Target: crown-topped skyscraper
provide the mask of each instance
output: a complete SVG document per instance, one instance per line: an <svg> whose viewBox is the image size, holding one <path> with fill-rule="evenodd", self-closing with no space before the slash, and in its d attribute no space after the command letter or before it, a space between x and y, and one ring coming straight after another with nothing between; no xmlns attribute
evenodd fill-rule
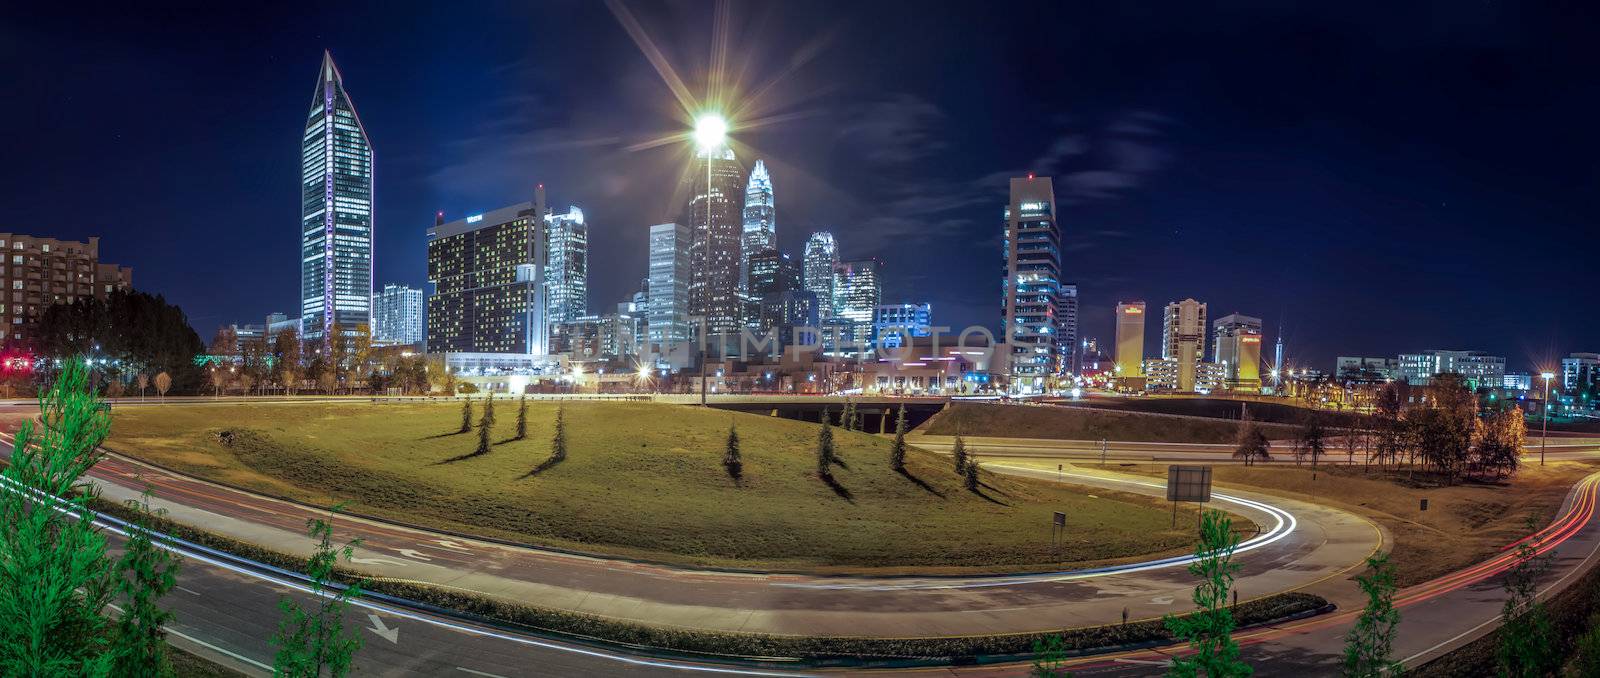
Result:
<svg viewBox="0 0 1600 678"><path fill-rule="evenodd" d="M330 54L325 51L302 137L301 295L302 337L307 340L324 340L336 325L346 332L370 323L373 282L373 154L369 140Z"/></svg>

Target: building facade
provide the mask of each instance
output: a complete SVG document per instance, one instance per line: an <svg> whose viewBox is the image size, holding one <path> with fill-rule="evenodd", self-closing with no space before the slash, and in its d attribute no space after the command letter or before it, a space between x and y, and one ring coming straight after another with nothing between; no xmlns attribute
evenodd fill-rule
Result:
<svg viewBox="0 0 1600 678"><path fill-rule="evenodd" d="M1498 388L1502 385L1506 366L1506 358L1477 351L1428 350L1421 353L1399 355L1398 376L1413 385L1427 386L1435 375L1450 373L1459 374L1465 379L1469 388Z"/></svg>
<svg viewBox="0 0 1600 678"><path fill-rule="evenodd" d="M1600 384L1600 354L1592 353L1572 353L1567 357L1562 359L1559 377L1561 389L1566 392L1594 391Z"/></svg>
<svg viewBox="0 0 1600 678"><path fill-rule="evenodd" d="M693 336L689 320L690 244L694 232L688 227L674 222L651 226L649 237L649 261L646 310L648 339L654 345L676 344L687 341Z"/></svg>
<svg viewBox="0 0 1600 678"><path fill-rule="evenodd" d="M834 270L840 261L834 237L830 232L822 231L814 233L808 238L803 255L803 286L815 295L820 319L832 318L834 311Z"/></svg>
<svg viewBox="0 0 1600 678"><path fill-rule="evenodd" d="M49 305L71 303L79 299L92 297L103 299L116 289L131 289L132 269L99 262L99 237L89 237L86 243L10 233L0 234L0 283L5 295L0 297L0 326L8 343L26 342L34 336L40 318Z"/></svg>
<svg viewBox="0 0 1600 678"><path fill-rule="evenodd" d="M1162 357L1177 360L1179 391L1195 391L1197 365L1204 360L1207 328L1206 305L1191 298L1168 304L1164 311L1163 327Z"/></svg>
<svg viewBox="0 0 1600 678"><path fill-rule="evenodd" d="M543 204L525 202L447 223L438 223L428 231L428 277L436 292L427 300L426 339L429 353L515 354L547 355L549 334L546 326L543 237Z"/></svg>
<svg viewBox="0 0 1600 678"><path fill-rule="evenodd" d="M1066 373L1076 375L1080 373L1081 355L1079 337L1080 333L1078 316L1079 312L1078 286L1074 283L1064 283L1061 287L1061 302L1058 314L1061 327L1061 340L1058 344L1062 351L1061 362Z"/></svg>
<svg viewBox="0 0 1600 678"><path fill-rule="evenodd" d="M587 266L588 262L588 231L582 210L573 205L565 214L545 214L545 250L547 254L545 269L547 324L552 327L558 324L572 322L588 314Z"/></svg>
<svg viewBox="0 0 1600 678"><path fill-rule="evenodd" d="M693 171L691 197L683 222L693 230L690 254L689 315L703 319L709 333L737 332L742 325L745 308L739 276L742 268L741 241L743 229L742 203L744 196L744 174L731 149L725 146L718 149L697 151L697 164Z"/></svg>
<svg viewBox="0 0 1600 678"><path fill-rule="evenodd" d="M841 262L835 269L834 283L835 297L835 317L847 324L851 341L857 344L870 346L874 312L881 302L882 290L882 264L875 258Z"/></svg>
<svg viewBox="0 0 1600 678"><path fill-rule="evenodd" d="M1364 383L1373 384L1386 382L1399 377L1399 361L1393 358L1348 356L1336 357L1335 372L1336 378L1345 383Z"/></svg>
<svg viewBox="0 0 1600 678"><path fill-rule="evenodd" d="M881 304L875 308L873 326L873 339L876 346L887 349L898 348L905 344L906 337L917 338L930 336L932 324L931 313L931 303L913 304Z"/></svg>
<svg viewBox="0 0 1600 678"><path fill-rule="evenodd" d="M1062 346L1064 330L1061 314L1064 305L1061 286L1061 229L1058 221L1051 178L1030 176L1010 179L1008 204L1005 211L1003 286L1002 302L1003 340L1010 352L1011 381L1013 389L1025 392L1043 392L1049 379L1062 371L1061 357L1071 348Z"/></svg>
<svg viewBox="0 0 1600 678"><path fill-rule="evenodd" d="M1260 388L1260 369L1263 328L1261 319L1234 313L1219 318L1213 322L1213 349L1212 362L1223 367L1226 379L1232 387L1242 389Z"/></svg>
<svg viewBox="0 0 1600 678"><path fill-rule="evenodd" d="M1143 371L1146 304L1142 301L1119 302L1116 308L1116 330L1113 361L1114 376L1121 378L1136 378L1145 376Z"/></svg>
<svg viewBox="0 0 1600 678"><path fill-rule="evenodd" d="M740 284L747 286L750 279L751 257L767 250L777 248L775 228L775 208L773 184L764 162L758 158L746 182L742 218L741 255L743 264L741 269ZM759 304L759 297L751 292L750 302ZM755 307L755 313L759 316L759 307ZM746 320L753 321L754 317Z"/></svg>
<svg viewBox="0 0 1600 678"><path fill-rule="evenodd" d="M424 299L423 290L399 284L386 284L382 290L374 295L372 306L373 310L373 323L371 334L374 343L390 345L421 345L425 339Z"/></svg>
<svg viewBox="0 0 1600 678"><path fill-rule="evenodd" d="M330 54L325 52L302 138L301 285L302 338L320 341L336 326L348 328L371 324L371 301L373 290L373 191L373 149Z"/></svg>

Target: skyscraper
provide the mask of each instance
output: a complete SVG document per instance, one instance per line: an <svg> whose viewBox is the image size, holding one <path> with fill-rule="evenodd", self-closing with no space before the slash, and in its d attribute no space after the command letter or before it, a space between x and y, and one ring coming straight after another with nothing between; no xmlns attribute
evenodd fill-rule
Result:
<svg viewBox="0 0 1600 678"><path fill-rule="evenodd" d="M881 302L882 292L882 263L875 259L865 259L839 263L835 268L834 283L836 317L849 323L850 339L859 344L869 343L872 336L874 313Z"/></svg>
<svg viewBox="0 0 1600 678"><path fill-rule="evenodd" d="M1114 354L1114 375L1123 378L1144 377L1143 366L1146 303L1142 301L1119 302L1116 308L1116 324Z"/></svg>
<svg viewBox="0 0 1600 678"><path fill-rule="evenodd" d="M547 323L551 327L561 323L569 323L588 314L587 299L588 232L583 212L573 205L566 214L545 214L545 249L547 256L545 271Z"/></svg>
<svg viewBox="0 0 1600 678"><path fill-rule="evenodd" d="M830 232L822 231L811 234L806 244L803 257L803 286L815 295L819 319L825 320L834 316L834 269L840 262L834 238Z"/></svg>
<svg viewBox="0 0 1600 678"><path fill-rule="evenodd" d="M1059 373L1062 368L1063 339L1060 245L1061 236L1051 178L1030 176L1011 179L1009 203L1005 211L1003 290L1003 340L1010 349L1012 386L1024 391L1043 392L1048 378Z"/></svg>
<svg viewBox="0 0 1600 678"><path fill-rule="evenodd" d="M757 159L746 184L744 201L740 284L742 289L746 289L749 283L751 257L766 250L776 248L774 197L772 182L763 161ZM760 304L760 296L752 292L749 297L753 307Z"/></svg>
<svg viewBox="0 0 1600 678"><path fill-rule="evenodd" d="M420 344L424 341L424 306L423 291L403 284L386 284L381 291L373 295L373 315L372 338L374 343L395 345Z"/></svg>
<svg viewBox="0 0 1600 678"><path fill-rule="evenodd" d="M1217 319L1213 324L1214 345L1213 361L1223 367L1225 377L1231 385L1246 389L1259 389L1262 328L1262 319L1235 313Z"/></svg>
<svg viewBox="0 0 1600 678"><path fill-rule="evenodd" d="M690 340L688 291L690 276L690 243L693 231L687 226L674 223L652 225L649 235L649 262L647 292L647 333L649 342L656 345L683 342Z"/></svg>
<svg viewBox="0 0 1600 678"><path fill-rule="evenodd" d="M1206 305L1191 298L1182 301L1169 303L1165 310L1163 328L1162 358L1177 361L1177 390L1186 392L1195 390L1197 364L1204 358L1204 348L1207 325L1206 316Z"/></svg>
<svg viewBox="0 0 1600 678"><path fill-rule="evenodd" d="M743 322L744 311L739 276L742 265L741 249L742 217L740 205L744 191L744 174L731 149L724 147L699 151L692 179L693 186L685 220L694 235L690 250L689 314L703 319L708 333L737 332Z"/></svg>
<svg viewBox="0 0 1600 678"><path fill-rule="evenodd" d="M1081 353L1078 339L1079 335L1079 307L1078 288L1075 283L1062 283L1058 314L1061 329L1058 344L1061 351L1061 362L1064 371L1073 375L1080 374Z"/></svg>
<svg viewBox="0 0 1600 678"><path fill-rule="evenodd" d="M321 341L336 325L353 330L357 325L370 325L373 284L373 154L369 139L348 95L330 53L325 51L302 139L301 282L302 338Z"/></svg>
<svg viewBox="0 0 1600 678"><path fill-rule="evenodd" d="M535 202L525 202L443 224L441 215L427 235L429 281L435 285L435 294L427 299L427 344L429 352L496 353L547 355L549 334L546 326L543 219L545 212L540 189Z"/></svg>

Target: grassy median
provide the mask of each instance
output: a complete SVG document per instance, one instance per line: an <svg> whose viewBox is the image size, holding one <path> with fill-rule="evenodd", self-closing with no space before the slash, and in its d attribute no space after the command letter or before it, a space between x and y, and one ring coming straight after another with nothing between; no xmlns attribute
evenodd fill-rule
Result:
<svg viewBox="0 0 1600 678"><path fill-rule="evenodd" d="M979 492L966 491L947 458L911 449L904 476L889 469L889 440L835 429L839 459L833 488L816 476L816 424L692 407L649 403L573 402L566 403L567 460L529 476L550 454L556 403L529 402L527 439L512 440L517 402L499 399L489 454L450 461L474 451L477 431L461 434L459 402L404 404L341 403L188 405L118 408L108 448L193 474L317 505L346 500L351 511L442 528L557 547L688 564L826 571L1017 571L1184 552L1193 547L1190 529L1171 530L1170 507L1148 497L986 474ZM728 477L721 463L729 424L738 425L745 473L738 484ZM1065 511L1072 529L1059 557L1049 544L1051 512ZM474 402L475 424L483 403Z"/></svg>

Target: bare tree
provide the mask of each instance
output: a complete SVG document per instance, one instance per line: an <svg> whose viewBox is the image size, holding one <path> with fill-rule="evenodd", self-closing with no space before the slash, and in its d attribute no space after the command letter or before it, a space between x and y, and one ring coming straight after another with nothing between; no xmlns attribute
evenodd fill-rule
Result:
<svg viewBox="0 0 1600 678"><path fill-rule="evenodd" d="M141 393L141 400L144 399L146 389L149 385L149 376L142 372L136 376L136 381Z"/></svg>
<svg viewBox="0 0 1600 678"><path fill-rule="evenodd" d="M171 387L172 383L171 375L164 371L157 374L154 380L154 385L160 397L164 399L164 396Z"/></svg>

